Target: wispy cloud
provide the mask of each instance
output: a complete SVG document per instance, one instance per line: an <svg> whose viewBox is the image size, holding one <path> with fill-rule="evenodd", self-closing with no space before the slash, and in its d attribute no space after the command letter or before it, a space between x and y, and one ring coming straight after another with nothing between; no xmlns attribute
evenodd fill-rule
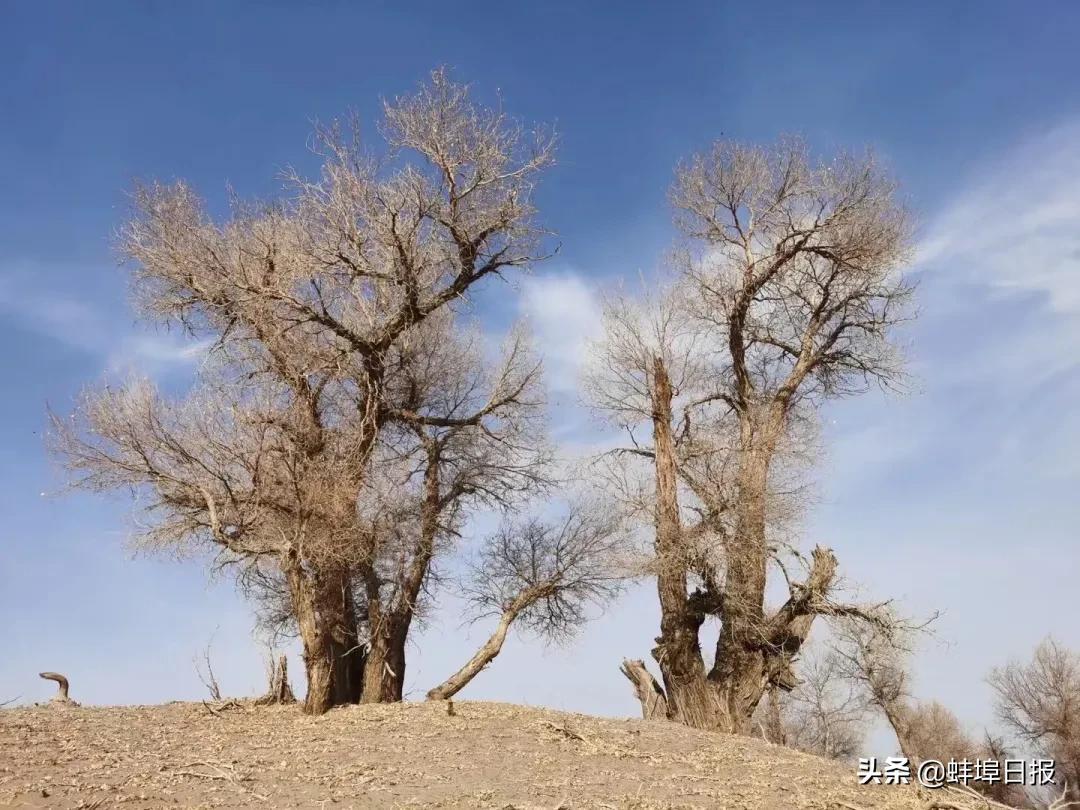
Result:
<svg viewBox="0 0 1080 810"><path fill-rule="evenodd" d="M956 647L925 649L918 661L920 695L942 699L966 718L988 721L987 697L971 687L1009 656L1029 654L1035 638L1049 631L1074 646L1080 639L1053 607L1071 599L1071 586L1059 572L1075 569L1075 484L1080 454L1080 424L1074 409L1080 386L1080 119L1029 137L981 166L931 218L918 252L921 316L911 330L917 380L914 395L903 400L866 397L830 407L830 462L821 480L828 496L812 518L813 527L833 544L851 578L873 585L874 594L902 597L915 610L942 609L946 614L937 632Z"/></svg>
<svg viewBox="0 0 1080 810"><path fill-rule="evenodd" d="M1072 120L1018 145L1015 149L982 168L972 185L954 198L933 221L919 250L919 264L947 268L968 283L992 285L1006 290L1046 294L1049 307L1059 313L1080 314L1080 121Z"/></svg>
<svg viewBox="0 0 1080 810"><path fill-rule="evenodd" d="M124 373L135 371L155 376L176 367L190 366L201 360L210 345L209 341L194 341L178 332L163 331L137 327L130 316L115 316L87 301L76 299L54 289L42 290L22 273L8 273L0 278L0 310L22 327L70 348L89 354L101 360L107 373Z"/></svg>

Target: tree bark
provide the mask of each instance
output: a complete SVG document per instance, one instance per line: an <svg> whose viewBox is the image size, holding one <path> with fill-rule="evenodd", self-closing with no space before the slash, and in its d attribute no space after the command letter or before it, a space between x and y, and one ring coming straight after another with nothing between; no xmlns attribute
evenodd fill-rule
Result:
<svg viewBox="0 0 1080 810"><path fill-rule="evenodd" d="M280 705L296 703L296 699L288 679L287 664L287 656L283 654L278 657L276 663L271 661L269 676L268 692L257 700L256 705Z"/></svg>
<svg viewBox="0 0 1080 810"><path fill-rule="evenodd" d="M769 683L766 665L767 645L762 641L767 629L764 607L767 572L766 513L769 469L780 418L769 411L760 424L757 416L743 415L740 428L740 455L736 479L735 528L728 544L727 565L721 611L722 629L718 639L715 660L708 679L717 687L727 720L727 730L741 734L752 733L751 717Z"/></svg>
<svg viewBox="0 0 1080 810"><path fill-rule="evenodd" d="M442 509L442 492L440 476L441 446L439 441L427 438L425 442L427 455L424 477L424 498L421 505L421 527L419 540L410 564L399 586L396 604L389 610L383 610L381 601L376 593L373 609L369 606L371 638L364 676L362 703L394 702L402 700L406 665L406 645L417 602L433 558L439 529L439 515Z"/></svg>
<svg viewBox="0 0 1080 810"><path fill-rule="evenodd" d="M38 676L44 679L55 681L58 686L58 692L50 701L50 703L57 704L79 705L69 697L69 681L64 675L54 672L41 672Z"/></svg>
<svg viewBox="0 0 1080 810"><path fill-rule="evenodd" d="M361 703L377 703L396 702L402 700L405 669L405 649L408 628L399 617L389 613L380 629L373 626L366 658Z"/></svg>

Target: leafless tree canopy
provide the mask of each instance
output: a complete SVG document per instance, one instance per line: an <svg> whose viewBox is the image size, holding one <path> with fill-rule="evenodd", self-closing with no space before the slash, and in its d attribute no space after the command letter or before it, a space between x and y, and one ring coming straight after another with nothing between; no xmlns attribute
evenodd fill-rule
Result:
<svg viewBox="0 0 1080 810"><path fill-rule="evenodd" d="M801 142L784 141L769 150L725 142L679 167L671 197L685 242L677 255L678 279L641 302L612 301L605 314L605 335L597 346L586 389L595 408L629 431L630 445L606 456L610 491L639 514L651 516L655 531L655 566L661 606L661 635L653 652L664 677L669 715L690 724L748 732L757 702L767 688L791 689L796 683L792 665L816 615L845 616L880 624L888 617L878 609L836 603L837 563L829 549L819 548L806 560L791 541L814 443L814 411L826 398L858 392L874 380L889 386L900 380L901 366L892 338L892 328L907 316L911 289L899 273L908 252L908 223L892 182L871 159L842 156L828 163L814 162ZM707 615L721 620L713 668L705 672L697 634ZM791 598L771 615L764 607L770 565L786 576ZM649 480L626 465L635 460L651 467Z"/></svg>
<svg viewBox="0 0 1080 810"><path fill-rule="evenodd" d="M849 760L858 756L862 752L869 723L868 705L865 693L844 675L844 662L834 650L828 650L804 659L799 670L801 682L796 688L782 698L774 690L770 698L778 701L784 741L793 747L834 759Z"/></svg>
<svg viewBox="0 0 1080 810"><path fill-rule="evenodd" d="M496 630L465 665L444 682L428 692L428 699L447 699L458 692L498 655L509 631L515 623L547 640L564 641L570 638L588 618L588 607L603 607L619 594L627 576L625 563L629 539L622 521L586 501L573 503L563 521L554 523L537 518L506 522L483 544L472 565L472 575L464 591L475 618L498 616Z"/></svg>
<svg viewBox="0 0 1080 810"><path fill-rule="evenodd" d="M141 537L153 547L218 549L220 563L239 563L243 582L260 595L271 620L293 620L304 642L311 712L352 700L400 700L406 634L424 593L439 546L454 537L469 504L506 505L545 486L540 368L524 332L514 332L501 359L492 363L460 316L461 305L475 284L542 259L542 231L530 201L533 184L552 158L552 137L527 132L501 112L472 104L467 91L438 70L417 93L385 104L382 130L389 152L379 158L339 126L319 131L324 170L316 181L288 171L286 197L268 204L233 203L229 220L217 223L185 184L139 186L134 195L135 214L120 235L120 248L133 264L135 294L144 311L213 341L214 349L195 389L181 401L163 397L146 381L88 394L73 421L55 419L54 445L83 486L95 489L132 488L145 506Z"/></svg>
<svg viewBox="0 0 1080 810"><path fill-rule="evenodd" d="M535 518L505 524L484 543L472 565L472 576L466 592L477 617L499 614L518 599L524 604L518 621L528 629L546 638L559 641L576 632L587 619L589 605L603 605L619 593L625 580L625 572L619 568L626 555L627 539L620 519L587 503L575 505L564 520L554 523Z"/></svg>
<svg viewBox="0 0 1080 810"><path fill-rule="evenodd" d="M1080 801L1080 656L1048 638L1037 647L1031 660L1027 663L1013 662L993 671L988 680L996 693L998 715L1009 731L1036 754L1056 760L1059 784L1067 781L1069 788L1068 798Z"/></svg>
<svg viewBox="0 0 1080 810"><path fill-rule="evenodd" d="M168 396L144 378L86 391L71 418L53 416L50 442L77 486L94 491L129 490L135 501L136 541L147 549L212 554L216 569L233 571L269 630L301 637L308 688L305 710L318 714L342 703L401 700L409 631L426 617L475 510L499 509L506 520L477 550L463 588L475 618L495 618L494 633L428 698L450 699L496 658L513 626L553 642L571 638L594 610L612 602L630 575L655 577L661 617L653 653L663 684L637 659L622 663L647 716L768 738L837 759L858 754L870 708L882 710L910 759L1001 757L999 741L976 742L946 707L911 695L905 623L888 604L843 601L837 557L826 546L800 551L799 533L818 452L817 414L827 400L904 381L896 328L911 315L912 288L902 273L910 251L910 224L894 183L870 155L818 160L796 139L762 148L724 141L678 166L670 196L680 237L667 277L640 297L623 291L608 296L583 386L591 406L626 436L626 443L590 461L588 497L575 500L560 520L521 517L556 486L539 348L520 324L494 349L466 309L476 288L545 259L547 234L533 208L533 188L553 160L554 137L473 102L467 89L437 70L416 92L383 104L380 149L367 147L355 122L317 130L322 169L314 179L288 169L281 198L264 202L233 201L222 219L185 183L139 185L119 240L140 310L164 324L179 326L212 347L189 391ZM991 674L1001 719L1022 744L1057 760L1075 790L1080 789L1080 659L1048 640L1028 664L1013 663ZM799 661L816 618L833 619L840 642L833 651ZM270 662L268 702L292 702L284 657ZM711 668L700 649L703 626L718 627ZM770 577L782 578L787 593L779 605L765 604Z"/></svg>

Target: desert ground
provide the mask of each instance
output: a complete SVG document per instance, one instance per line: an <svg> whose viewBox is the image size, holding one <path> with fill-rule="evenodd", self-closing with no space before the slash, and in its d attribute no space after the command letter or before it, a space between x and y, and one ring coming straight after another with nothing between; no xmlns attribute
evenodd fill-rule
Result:
<svg viewBox="0 0 1080 810"><path fill-rule="evenodd" d="M771 810L902 810L929 807L934 798L911 787L857 785L855 769L756 739L708 733L660 721L607 719L497 703L454 702L451 715L445 702L349 706L318 717L306 716L296 706L255 706L246 701L209 706L198 702L126 707L25 707L0 710L0 806L18 807L109 808L212 807L475 808L759 808Z"/></svg>

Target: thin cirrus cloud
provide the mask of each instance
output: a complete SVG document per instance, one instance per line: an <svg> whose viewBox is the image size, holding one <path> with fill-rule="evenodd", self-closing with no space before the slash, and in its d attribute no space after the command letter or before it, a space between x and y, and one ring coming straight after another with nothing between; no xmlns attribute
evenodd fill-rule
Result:
<svg viewBox="0 0 1080 810"><path fill-rule="evenodd" d="M1024 471L1039 476L1073 474L1077 468L1074 451L1080 449L1080 429L1072 416L1080 376L1080 120L1073 119L1031 136L979 168L973 180L951 198L931 221L917 254L916 268L928 281L922 300L924 330L914 336L919 359L916 370L925 378L928 397L940 399L941 413L959 412L963 401L971 403L972 423L953 426L960 432L982 425L988 434L973 444L985 448L984 469Z"/></svg>
<svg viewBox="0 0 1080 810"><path fill-rule="evenodd" d="M105 373L118 374L134 371L152 375L164 373L174 368L190 366L202 359L211 343L207 340L192 341L179 332L157 331L137 328L129 315L114 317L87 301L79 300L28 281L25 273L11 273L0 277L0 310L22 327L74 350L88 354L102 361Z"/></svg>
<svg viewBox="0 0 1080 810"><path fill-rule="evenodd" d="M955 196L932 222L917 252L918 266L947 266L965 281L995 286L1005 291L1044 293L1049 307L1055 313L1080 315L1080 120L1070 120L1032 137L981 169L969 187Z"/></svg>

